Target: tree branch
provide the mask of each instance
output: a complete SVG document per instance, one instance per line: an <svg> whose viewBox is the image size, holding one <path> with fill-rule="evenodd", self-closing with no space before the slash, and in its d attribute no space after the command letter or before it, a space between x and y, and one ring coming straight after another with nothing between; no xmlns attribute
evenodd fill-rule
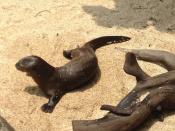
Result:
<svg viewBox="0 0 175 131"><path fill-rule="evenodd" d="M165 86L162 88L158 88L152 91L151 92L143 101L139 103L139 105L136 109L131 115L126 117L119 116L115 117L113 113L113 117L109 116L109 114L103 118L101 119L86 121L73 121L73 131L117 131L115 130L122 131L129 131L133 130L138 127L141 123L143 123L146 119L152 112L156 107L162 103L167 99L170 99L172 96L174 99L175 90L174 86L170 85L171 86ZM170 102L169 104L171 104Z"/></svg>
<svg viewBox="0 0 175 131"><path fill-rule="evenodd" d="M140 67L137 62L135 54L141 59L143 59L147 61L157 62L161 63L165 67L172 67L167 69L169 70L175 68L175 65L173 66L175 63L174 60L171 64L171 60L173 60L172 56L175 56L167 52L161 51L137 50L128 50L129 53L126 53L125 63L123 68L126 73L132 75L136 77L137 81L137 83L134 89L124 98L123 98L117 106L116 109L110 109L108 110L119 115L130 115L135 109L137 102L137 101L140 96L142 92L153 87L157 87L167 83L174 82L175 80L175 70L170 71L166 73L161 74L153 77L151 77L144 72ZM107 110L107 108L102 108L104 107L100 108L103 110ZM126 52L127 49L122 49ZM159 57L158 58L158 53L161 56ZM163 52L164 54L165 55L160 54ZM133 53L134 51L134 55Z"/></svg>

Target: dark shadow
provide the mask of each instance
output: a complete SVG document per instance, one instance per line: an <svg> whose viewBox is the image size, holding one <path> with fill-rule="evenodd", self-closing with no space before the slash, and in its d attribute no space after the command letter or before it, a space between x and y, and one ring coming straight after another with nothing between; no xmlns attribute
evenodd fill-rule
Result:
<svg viewBox="0 0 175 131"><path fill-rule="evenodd" d="M156 116L158 115L153 114L149 117L148 118L136 131L147 131L160 119ZM166 111L163 113L164 117L164 118L174 115L175 115L175 111ZM162 123L163 125L163 122Z"/></svg>
<svg viewBox="0 0 175 131"><path fill-rule="evenodd" d="M41 97L46 97L41 89L37 86L28 86L23 90L26 92L30 94L31 95L35 95Z"/></svg>
<svg viewBox="0 0 175 131"><path fill-rule="evenodd" d="M15 131L15 130L4 118L0 116L0 131Z"/></svg>
<svg viewBox="0 0 175 131"><path fill-rule="evenodd" d="M120 27L131 28L143 29L151 25L155 27L157 30L167 32L174 33L175 31L175 1L173 0L114 0L115 4L115 8L114 9L110 9L103 6L84 6L82 7L84 11L91 15L98 25L110 28L114 26Z"/></svg>

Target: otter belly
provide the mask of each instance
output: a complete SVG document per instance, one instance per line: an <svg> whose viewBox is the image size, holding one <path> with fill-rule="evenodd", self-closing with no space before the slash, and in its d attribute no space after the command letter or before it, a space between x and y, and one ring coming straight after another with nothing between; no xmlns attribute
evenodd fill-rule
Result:
<svg viewBox="0 0 175 131"><path fill-rule="evenodd" d="M85 84L95 77L96 73L97 75L98 66L97 61L95 59L90 61L84 62L82 61L78 63L79 62L69 64L69 65L65 67L67 68L62 69L60 73L61 82L64 88L64 89L69 90L75 89Z"/></svg>

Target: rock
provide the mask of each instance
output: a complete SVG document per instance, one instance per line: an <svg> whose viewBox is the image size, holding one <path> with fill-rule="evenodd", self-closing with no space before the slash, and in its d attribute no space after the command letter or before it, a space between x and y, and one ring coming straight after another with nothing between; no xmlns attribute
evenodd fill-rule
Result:
<svg viewBox="0 0 175 131"><path fill-rule="evenodd" d="M3 118L0 116L0 131L15 131L13 127Z"/></svg>

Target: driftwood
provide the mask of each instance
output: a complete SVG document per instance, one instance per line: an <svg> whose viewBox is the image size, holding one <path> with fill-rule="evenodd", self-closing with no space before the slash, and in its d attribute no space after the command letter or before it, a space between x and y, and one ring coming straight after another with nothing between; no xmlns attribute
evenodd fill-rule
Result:
<svg viewBox="0 0 175 131"><path fill-rule="evenodd" d="M171 53L165 51L155 50L150 50L144 49L140 50L134 49L130 50L126 49L118 48L119 50L127 52L126 57L125 63L123 68L126 73L132 75L136 77L137 81L137 83L134 89L123 99L121 101L117 106L114 113L118 114L129 115L132 113L132 109L134 105L144 90L154 87L161 86L166 83L173 83L175 79L175 55ZM149 77L139 66L134 56L128 54L128 52L132 53L133 54L138 58L136 59L142 60L160 65L168 70L169 72L158 75L153 77ZM130 107L130 111L129 109Z"/></svg>
<svg viewBox="0 0 175 131"><path fill-rule="evenodd" d="M133 130L146 120L147 117L153 112L156 107L167 99L171 98L175 98L175 90L174 86L170 85L168 86L163 87L165 88L160 88L156 89L149 94L139 105L133 113L129 116L122 116L114 117L116 116L110 117L109 113L106 117L98 120L86 121L73 121L73 131L131 131Z"/></svg>
<svg viewBox="0 0 175 131"><path fill-rule="evenodd" d="M104 105L100 108L103 110L107 110L111 112L112 113L109 113L104 117L100 119L87 121L73 121L73 130L76 131L129 131L133 130L146 120L147 117L154 111L159 107L162 107L158 109L167 109L170 107L175 110L175 101L174 103L175 95L175 89L173 85L173 81L175 80L175 75L173 75L175 71L171 71L175 66L174 66L172 61L167 61L165 58L166 55L163 55L165 57L158 57L163 61L157 61L157 58L153 61L153 57L154 56L147 57L147 61L149 61L150 57L151 57L152 61L149 62L154 62L154 63L158 62L170 71L154 77L151 77L142 70L139 66L137 62L136 57L139 59L146 60L146 59L142 59L139 55L130 51L132 53L127 53L125 62L124 67L124 71L127 73L136 77L137 83L134 89L119 103L117 107L112 106L108 105ZM147 97L141 102L137 102L137 100L141 92L152 87L153 89ZM156 56L155 57L162 54L155 53L154 50L152 54ZM128 116L117 116L120 114L125 115L130 115ZM143 55L148 56L150 52L149 51L148 55ZM148 50L142 50L144 51L142 52L146 51ZM166 52L162 52L164 53L166 54ZM173 59L173 57L170 58Z"/></svg>

